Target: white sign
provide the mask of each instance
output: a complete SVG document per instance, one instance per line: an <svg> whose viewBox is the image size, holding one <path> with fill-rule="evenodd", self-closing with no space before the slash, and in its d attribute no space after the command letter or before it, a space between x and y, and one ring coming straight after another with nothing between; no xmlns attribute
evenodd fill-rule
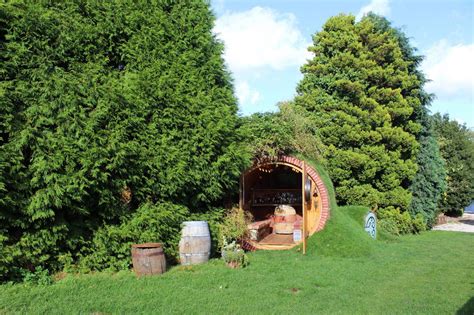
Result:
<svg viewBox="0 0 474 315"><path fill-rule="evenodd" d="M376 217L374 213L370 212L366 215L365 220L365 230L371 237L375 239L376 237Z"/></svg>

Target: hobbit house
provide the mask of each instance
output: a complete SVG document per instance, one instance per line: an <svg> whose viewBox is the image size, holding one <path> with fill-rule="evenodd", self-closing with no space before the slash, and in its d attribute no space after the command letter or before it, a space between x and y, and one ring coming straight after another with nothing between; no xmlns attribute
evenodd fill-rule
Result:
<svg viewBox="0 0 474 315"><path fill-rule="evenodd" d="M318 173L313 167L304 161L290 156L282 156L275 158L270 158L258 161L241 176L240 187L240 207L252 214L253 221L248 227L249 236L247 242L256 249L289 249L300 243L304 235L309 236L323 229L330 214L330 206L328 190Z"/></svg>

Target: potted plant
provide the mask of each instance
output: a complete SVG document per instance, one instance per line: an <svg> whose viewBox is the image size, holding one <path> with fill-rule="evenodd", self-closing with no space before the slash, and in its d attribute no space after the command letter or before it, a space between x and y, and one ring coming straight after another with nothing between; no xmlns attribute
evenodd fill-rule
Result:
<svg viewBox="0 0 474 315"><path fill-rule="evenodd" d="M219 227L220 241L221 239L220 245L222 256L227 265L231 268L245 267L248 263L248 259L246 254L239 244L245 238L248 231L248 225L252 220L248 213L239 208L232 208L226 215Z"/></svg>
<svg viewBox="0 0 474 315"><path fill-rule="evenodd" d="M222 256L227 266L233 269L248 266L248 258L243 249L234 241L228 244L225 239L223 241L224 245L222 248Z"/></svg>

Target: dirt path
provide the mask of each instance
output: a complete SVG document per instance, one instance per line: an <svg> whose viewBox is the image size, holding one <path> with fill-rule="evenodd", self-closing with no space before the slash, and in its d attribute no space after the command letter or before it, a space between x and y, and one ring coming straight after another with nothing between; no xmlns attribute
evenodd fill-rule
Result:
<svg viewBox="0 0 474 315"><path fill-rule="evenodd" d="M474 214L468 213L464 213L464 215L460 218L454 219L450 222L433 227L433 230L452 231L456 231L474 233Z"/></svg>

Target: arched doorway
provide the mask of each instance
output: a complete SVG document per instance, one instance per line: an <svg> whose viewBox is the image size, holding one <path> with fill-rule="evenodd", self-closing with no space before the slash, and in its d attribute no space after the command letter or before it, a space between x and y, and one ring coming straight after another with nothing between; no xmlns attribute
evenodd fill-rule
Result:
<svg viewBox="0 0 474 315"><path fill-rule="evenodd" d="M252 214L254 221L249 227L249 241L256 249L288 249L302 242L304 231L308 236L322 229L329 217L330 212L328 191L316 170L302 160L289 156L281 156L275 158L258 161L242 175L240 185L240 207ZM283 209L289 209L296 213L283 218L277 213ZM311 183L307 188L307 197L303 196L307 182ZM304 174L308 179L303 179ZM283 223L285 229L281 229Z"/></svg>

